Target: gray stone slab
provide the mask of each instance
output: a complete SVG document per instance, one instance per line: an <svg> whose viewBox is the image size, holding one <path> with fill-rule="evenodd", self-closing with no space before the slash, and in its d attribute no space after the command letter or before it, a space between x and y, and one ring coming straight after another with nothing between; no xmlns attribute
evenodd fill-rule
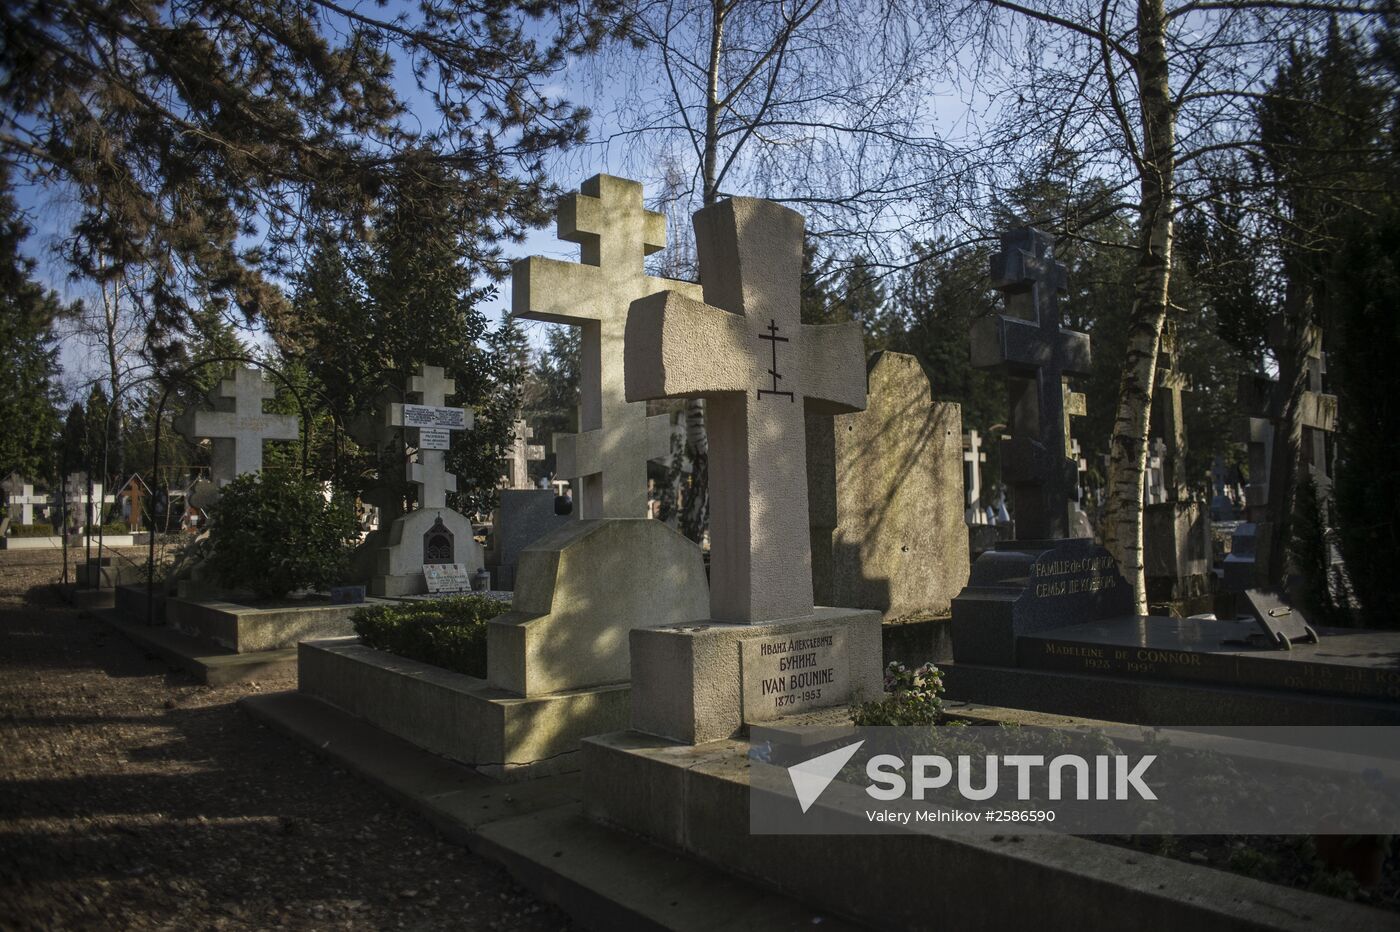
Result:
<svg viewBox="0 0 1400 932"><path fill-rule="evenodd" d="M1097 675L1202 681L1228 686L1307 692L1400 703L1400 633L1351 629L1322 629L1320 643L1296 643L1291 650L1279 650L1263 637L1254 621L1151 617L1145 616L1083 623L1020 639L1017 652L1017 666Z"/></svg>
<svg viewBox="0 0 1400 932"><path fill-rule="evenodd" d="M513 590L515 573L521 551L538 541L557 528L577 519L574 515L555 515L555 495L552 490L518 489L505 489L500 492L500 503L493 522L494 556L497 563L497 587Z"/></svg>

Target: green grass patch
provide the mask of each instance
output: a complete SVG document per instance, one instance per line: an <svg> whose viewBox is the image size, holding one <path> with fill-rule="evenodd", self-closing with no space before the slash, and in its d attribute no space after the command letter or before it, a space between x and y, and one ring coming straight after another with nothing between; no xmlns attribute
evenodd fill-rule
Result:
<svg viewBox="0 0 1400 932"><path fill-rule="evenodd" d="M55 536L53 525L46 523L36 523L27 525L19 524L10 525L10 536L17 537L44 537Z"/></svg>
<svg viewBox="0 0 1400 932"><path fill-rule="evenodd" d="M356 611L351 620L362 643L369 647L480 678L486 677L487 637L487 620L511 610L510 603L477 596L458 596L439 599L370 606Z"/></svg>

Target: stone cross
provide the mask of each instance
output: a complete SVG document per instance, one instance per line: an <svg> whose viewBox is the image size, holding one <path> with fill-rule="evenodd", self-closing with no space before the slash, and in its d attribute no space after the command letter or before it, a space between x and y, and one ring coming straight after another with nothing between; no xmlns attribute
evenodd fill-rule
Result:
<svg viewBox="0 0 1400 932"><path fill-rule="evenodd" d="M45 505L50 501L47 495L34 495L33 484L26 482L18 473L12 473L0 485L7 495L7 508L12 521L22 525L32 525L34 521L33 509L35 505Z"/></svg>
<svg viewBox="0 0 1400 932"><path fill-rule="evenodd" d="M456 477L447 472L445 463L446 449L441 447L436 448L425 445L422 432L429 429L448 430L470 429L474 424L474 413L469 409L459 409L463 414L456 424L445 423L433 428L418 426L418 442L417 461L409 464L407 470L407 480L419 486L418 508L446 508L446 493L457 491ZM419 374L410 377L407 392L418 397L417 405L391 403L387 412L387 423L394 427L414 427L413 409L420 407L444 409L447 396L455 392L455 381L445 377L443 367L421 365Z"/></svg>
<svg viewBox="0 0 1400 932"><path fill-rule="evenodd" d="M1242 374L1238 379L1237 402L1244 412L1244 416L1239 423L1235 439L1246 445L1249 470L1249 481L1246 493L1246 518L1252 522L1266 521L1275 420L1277 413L1278 382L1258 374Z"/></svg>
<svg viewBox="0 0 1400 932"><path fill-rule="evenodd" d="M965 466L965 499L966 503L965 522L969 524L980 525L987 523L986 513L981 504L981 474L982 464L986 462L986 454L981 449L982 441L978 430L968 430L963 433L963 459Z"/></svg>
<svg viewBox="0 0 1400 932"><path fill-rule="evenodd" d="M1087 472L1087 460L1083 457L1080 442L1074 438L1071 442L1070 455L1075 464L1077 473L1078 491L1077 500L1082 501L1085 489L1085 480Z"/></svg>
<svg viewBox="0 0 1400 932"><path fill-rule="evenodd" d="M275 388L256 367L240 367L234 370L233 377L221 381L209 395L218 411L195 410L185 423L189 426L183 430L191 439L210 439L212 444L211 459L211 476L217 489L241 474L261 472L263 460L263 441L268 440L298 440L298 420L297 416L263 413L263 401L275 396Z"/></svg>
<svg viewBox="0 0 1400 932"><path fill-rule="evenodd" d="M626 396L631 402L663 398L707 398L711 509L711 612L715 621L753 623L811 615L813 608L804 414L829 415L863 409L866 402L865 356L859 324L813 326L800 323L803 218L798 213L768 201L737 197L706 207L693 217L705 301L674 291L635 301L626 328Z"/></svg>
<svg viewBox="0 0 1400 932"><path fill-rule="evenodd" d="M1156 392L1153 399L1153 413L1159 424L1159 434L1166 441L1163 456L1166 495L1170 501L1184 501L1189 498L1190 490L1186 474L1186 456L1187 448L1182 394L1191 390L1190 378L1177 369L1175 347L1169 344L1164 349L1157 369Z"/></svg>
<svg viewBox="0 0 1400 932"><path fill-rule="evenodd" d="M1327 501L1332 481L1332 469L1328 455L1326 435L1337 431L1337 396L1325 392L1323 379L1326 373L1326 355L1323 350L1321 329L1309 323L1303 337L1306 362L1306 384L1299 401L1303 457L1316 484L1320 503Z"/></svg>
<svg viewBox="0 0 1400 932"><path fill-rule="evenodd" d="M1064 380L1067 375L1088 375L1090 368L1090 341L1088 335L1062 328L1058 297L1066 288L1065 268L1052 257L1053 238L1037 229L1021 228L1002 235L1002 252L992 258L991 271L994 286L1005 294L1009 313L980 320L971 331L971 361L975 368L1003 371L1009 381L1012 439L1003 443L1002 472L1012 492L1018 538L1025 540L1067 538L1077 479L1075 466L1069 457L1067 388Z"/></svg>
<svg viewBox="0 0 1400 932"><path fill-rule="evenodd" d="M558 474L573 480L576 510L581 518L638 518L647 516L647 461L670 453L671 426L668 415L647 416L645 404L626 400L623 374L624 341L629 307L634 299L670 290L698 300L701 290L694 284L646 275L644 257L665 247L665 215L643 209L641 184L621 178L599 174L581 184L579 193L562 199L558 213L558 238L581 244L579 264L531 256L513 266L512 310L520 318L581 327L579 434L555 434Z"/></svg>
<svg viewBox="0 0 1400 932"><path fill-rule="evenodd" d="M115 503L115 497L110 494L103 495L103 485L99 481L89 484L87 474L82 472L70 474L65 483L65 500L75 506L72 510L85 516L84 522L86 526L95 526L100 524L104 505Z"/></svg>
<svg viewBox="0 0 1400 932"><path fill-rule="evenodd" d="M513 440L510 448L509 463L509 489L532 489L529 479L529 463L533 461L542 461L545 457L544 446L529 443L534 434L524 419L517 419L514 423Z"/></svg>
<svg viewBox="0 0 1400 932"><path fill-rule="evenodd" d="M1168 500L1168 494L1165 478L1165 465L1167 458L1167 446L1161 438L1154 438L1150 444L1148 463L1144 481L1146 486L1145 505L1165 504Z"/></svg>

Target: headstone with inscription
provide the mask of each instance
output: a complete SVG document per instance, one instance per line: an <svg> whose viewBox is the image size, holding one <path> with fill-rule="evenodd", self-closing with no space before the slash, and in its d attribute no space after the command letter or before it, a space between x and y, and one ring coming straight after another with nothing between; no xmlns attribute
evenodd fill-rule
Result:
<svg viewBox="0 0 1400 932"><path fill-rule="evenodd" d="M428 591L423 566L463 564L473 572L485 566L482 549L467 518L447 506L447 492L456 490L456 478L447 471L445 460L452 432L470 429L475 421L471 410L446 404L447 397L455 392L455 384L440 367L425 365L409 381L408 394L417 400L411 403L390 403L385 412L385 425L406 429L406 442L416 449L416 460L407 465L407 477L418 489L417 508L395 520L376 555L375 573L370 580L370 593L380 597L418 594Z"/></svg>
<svg viewBox="0 0 1400 932"><path fill-rule="evenodd" d="M866 410L834 417L814 415L807 419L806 430L814 596L817 604L880 610L887 621L946 616L952 598L966 581L968 566L963 501L954 478L961 474L961 412L960 405L933 401L929 379L917 357L884 351L871 357L868 364L868 404Z"/></svg>
<svg viewBox="0 0 1400 932"><path fill-rule="evenodd" d="M1088 372L1090 353L1089 336L1061 328L1058 297L1066 288L1065 268L1053 257L1053 239L1038 230L1020 229L1002 236L1002 252L992 260L992 280L1007 296L1008 309L1019 316L1002 315L981 322L971 331L973 365L1004 371L1010 384L1012 416L1011 439L1003 442L1003 470L1013 487L1016 539L1003 541L977 558L967 585L952 603L954 656L958 663L1014 665L1019 637L1085 619L1121 616L1133 610L1132 594L1106 550L1084 537L1070 537L1079 500L1078 457L1068 432L1070 415L1082 416L1088 410L1083 396L1069 390L1064 376Z"/></svg>
<svg viewBox="0 0 1400 932"><path fill-rule="evenodd" d="M806 415L830 416L860 410L867 404L864 353L858 324L811 326L800 321L803 220L800 214L767 201L735 197L702 209L694 217L704 302L685 291L671 291L634 301L628 314L625 347L627 400L635 403L657 398L706 398L711 499L709 619L702 623L641 629L632 632L632 725L638 731L692 744L732 736L747 722L768 721L802 709L846 704L861 695L875 699L881 692L880 612L818 607L814 605L807 474ZM948 445L957 461L957 430Z"/></svg>

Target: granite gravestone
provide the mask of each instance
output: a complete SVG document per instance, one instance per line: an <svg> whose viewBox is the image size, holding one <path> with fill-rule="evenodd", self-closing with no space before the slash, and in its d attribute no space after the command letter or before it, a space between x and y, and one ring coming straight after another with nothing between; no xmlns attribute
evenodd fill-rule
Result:
<svg viewBox="0 0 1400 932"><path fill-rule="evenodd" d="M513 590L520 553L526 548L576 517L572 514L561 515L556 512L555 503L556 496L552 489L502 489L499 494L499 503L492 521L492 550L488 557L488 563L494 574L494 588L501 590Z"/></svg>
<svg viewBox="0 0 1400 932"><path fill-rule="evenodd" d="M413 403L390 403L385 413L385 425L407 429L409 444L416 446L416 461L407 464L407 479L418 487L418 507L395 520L376 555L375 573L370 582L370 593L379 597L418 594L427 591L424 566L461 563L474 572L485 566L481 545L474 539L470 521L447 505L446 493L456 490L456 478L446 470L445 453L450 448L452 431L471 429L475 417L467 408L446 405L446 399L455 391L455 384L440 367L424 365L409 381L408 394L418 399Z"/></svg>
<svg viewBox="0 0 1400 932"><path fill-rule="evenodd" d="M298 418L293 415L269 414L263 411L263 402L275 396L275 387L265 379L261 370L251 367L236 368L231 378L222 380L209 395L214 410L194 410L186 412L176 423L177 429L192 440L210 439L211 445L210 474L215 492L237 476L261 471L263 460L263 442L270 440L296 440L299 436Z"/></svg>
<svg viewBox="0 0 1400 932"><path fill-rule="evenodd" d="M641 629L632 632L632 728L691 744L731 736L747 721L765 720L792 708L848 704L856 696L881 693L880 613L814 607L806 458L806 415L834 415L859 410L867 403L862 340L858 325L809 326L800 321L803 221L801 215L768 201L734 198L704 208L694 216L704 302L674 290L633 302L625 333L627 400L705 397L710 438L711 546L710 620L706 623Z"/></svg>
<svg viewBox="0 0 1400 932"><path fill-rule="evenodd" d="M1005 372L1011 387L1012 435L1003 445L1003 468L1015 493L1017 540L1001 542L976 560L967 586L953 601L954 656L958 663L1015 665L1018 638L1080 621L1124 616L1133 610L1133 597L1108 552L1088 539L1067 537L1078 497L1078 474L1067 429L1071 409L1084 410L1063 382L1066 374L1088 372L1090 355L1089 336L1061 328L1058 296L1066 287L1065 269L1053 256L1051 237L1039 231L1023 228L1002 236L1003 251L991 261L994 284L1008 295L1008 308L1030 314L1029 319L1003 315L977 323L971 334L973 365Z"/></svg>
<svg viewBox="0 0 1400 932"><path fill-rule="evenodd" d="M531 256L513 266L512 312L520 318L577 326L580 330L579 434L556 434L554 439L558 473L572 482L575 511L580 518L641 518L647 514L647 464L650 459L669 454L672 430L669 415L647 416L645 402L630 402L624 397L623 348L629 306L634 299L669 290L699 298L699 289L694 284L646 275L643 259L665 246L665 215L644 209L640 183L599 174L580 185L580 193L561 199L558 216L558 238L580 244L581 260L578 264Z"/></svg>
<svg viewBox="0 0 1400 932"><path fill-rule="evenodd" d="M867 409L833 417L811 416L806 425L814 594L817 604L880 610L887 621L944 616L966 578L968 566L962 496L950 478L960 473L961 406L933 401L929 381L918 359L905 354L885 352L873 355L868 364Z"/></svg>
<svg viewBox="0 0 1400 932"><path fill-rule="evenodd" d="M1067 537L1077 475L1069 454L1067 377L1090 373L1090 348L1088 335L1063 329L1058 301L1066 286L1065 268L1052 257L1052 237L1037 230L1024 228L1002 235L1002 251L992 258L992 284L1006 296L1008 313L980 320L971 330L971 363L978 369L1001 371L1008 379L1012 437L1002 444L1002 475L1010 489L1018 536L1026 540L1062 539Z"/></svg>

